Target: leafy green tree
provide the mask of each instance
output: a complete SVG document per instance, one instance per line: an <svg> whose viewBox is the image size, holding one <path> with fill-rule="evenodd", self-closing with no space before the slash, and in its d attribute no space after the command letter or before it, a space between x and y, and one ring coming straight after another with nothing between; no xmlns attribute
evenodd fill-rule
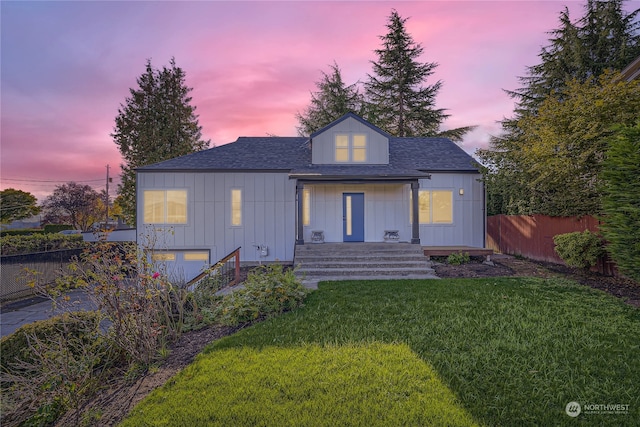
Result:
<svg viewBox="0 0 640 427"><path fill-rule="evenodd" d="M311 93L311 105L302 113L297 113L295 118L299 121L298 132L300 136L307 136L318 130L349 112L354 112L359 115L363 114L364 101L362 96L357 87L357 83L350 85L346 85L342 78L341 72L337 64L330 65L331 71L330 75L322 72L322 77L320 81L316 82L317 92Z"/></svg>
<svg viewBox="0 0 640 427"><path fill-rule="evenodd" d="M621 70L640 54L640 23L636 19L640 10L627 14L623 9L623 0L598 1L588 0L585 5L585 15L575 22L571 20L569 11L566 7L559 15L559 28L550 31L549 45L542 48L539 55L541 63L527 68L527 75L518 79L524 86L510 93L517 100L519 111L535 112L542 101L552 94L563 93L568 81L575 80L582 82L601 75L607 70Z"/></svg>
<svg viewBox="0 0 640 427"><path fill-rule="evenodd" d="M104 213L103 204L100 198L100 194L88 185L82 185L72 181L56 187L51 195L46 198L43 203L44 222L62 224L71 224L75 229L79 229L85 231L89 230L92 224L104 217Z"/></svg>
<svg viewBox="0 0 640 427"><path fill-rule="evenodd" d="M640 120L633 126L626 126L618 127L616 133L608 139L608 149L602 170L603 214L600 218L603 224L601 232L608 243L607 249L622 272L640 283L640 130Z"/></svg>
<svg viewBox="0 0 640 427"><path fill-rule="evenodd" d="M560 108L565 96L570 97L577 84L596 85L608 81L598 78L608 69L622 69L640 54L640 25L637 21L638 10L628 14L622 8L623 0L614 0L605 2L588 0L585 5L585 15L573 22L566 7L560 14L559 28L551 31L550 44L541 50L539 64L527 68L527 76L519 78L523 87L509 93L516 101L514 117L502 120L502 134L491 139L489 149L476 152L485 167L484 175L487 187L488 213L526 214L539 213L551 215L596 214L600 204L593 172L597 172L597 161L594 156L603 156L603 145L592 142L605 135L586 135L587 141L579 143L564 144L564 149L571 151L551 155L547 149L555 145L561 135L579 136L579 130L571 117L572 113L568 108L564 109L562 120L553 118L553 129L545 133L541 130L540 109L548 98L554 100L544 108ZM577 197L569 197L566 204L560 196L553 196L553 192L558 191L563 195L572 194L583 197L582 184L588 189L583 207ZM609 126L615 124L614 113L608 116L602 112L597 120L597 126ZM541 158L523 156L523 147L531 154L536 151L547 160L536 164ZM574 113L585 118L588 105L584 104ZM579 101L575 96L571 102L575 107ZM596 169L584 169L596 163ZM586 170L586 176L577 176ZM602 98L600 102L611 103ZM547 141L551 134L556 135ZM540 142L544 146L536 147Z"/></svg>
<svg viewBox="0 0 640 427"><path fill-rule="evenodd" d="M626 82L616 78L617 74L606 72L597 80L593 78L583 82L577 80L569 81L564 92L549 97L541 103L536 115L530 114L523 116L517 123L521 135L516 139L508 139L503 142L504 150L499 153L479 151L480 158L487 163L496 162L493 174L489 173L490 184L502 184L499 194L507 199L500 201L507 213L516 214L541 213L554 216L565 216L598 214L603 206L599 185L603 159L608 148L607 138L611 133L611 127L615 125L633 125L640 110L640 81ZM489 200L494 201L497 196L493 195Z"/></svg>
<svg viewBox="0 0 640 427"><path fill-rule="evenodd" d="M31 193L11 188L8 188L0 192L0 221L3 223L9 223L15 220L27 218L40 212L40 208L36 206L37 200Z"/></svg>
<svg viewBox="0 0 640 427"><path fill-rule="evenodd" d="M184 155L207 148L210 142L202 140L201 127L189 94L192 89L186 86L185 80L186 76L184 71L177 66L173 57L169 67L164 67L160 70L153 68L149 59L146 65L146 71L137 79L138 89L130 89L130 95L119 109L114 131L111 135L123 158L121 184L117 187L123 213L128 223L134 225L136 211L135 188L135 168Z"/></svg>
<svg viewBox="0 0 640 427"><path fill-rule="evenodd" d="M408 136L444 136L458 141L473 127L465 127L441 132L440 127L443 121L450 116L443 109L435 107L435 98L442 85L441 80L429 85L425 84L428 77L432 75L438 64L434 62L423 63L418 61L424 50L422 46L416 43L406 29L405 24L408 18L401 18L396 10L392 10L387 26L388 33L380 37L383 48L375 50L378 60L372 62L374 75L369 75L369 81L365 83L367 102L367 116L369 120L392 135L403 137Z"/></svg>

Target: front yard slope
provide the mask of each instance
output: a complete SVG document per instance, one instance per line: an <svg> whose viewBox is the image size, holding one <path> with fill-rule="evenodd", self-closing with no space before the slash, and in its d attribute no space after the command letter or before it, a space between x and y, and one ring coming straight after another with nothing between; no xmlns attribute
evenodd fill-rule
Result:
<svg viewBox="0 0 640 427"><path fill-rule="evenodd" d="M309 296L303 308L239 332L208 347L193 364L135 408L123 425L433 425L572 425L577 421L565 413L566 404L576 401L586 408L604 404L626 405L627 410L614 413L581 413L577 419L590 425L636 426L640 413L640 312L601 292L559 279L492 278L427 281L358 281L325 283Z"/></svg>

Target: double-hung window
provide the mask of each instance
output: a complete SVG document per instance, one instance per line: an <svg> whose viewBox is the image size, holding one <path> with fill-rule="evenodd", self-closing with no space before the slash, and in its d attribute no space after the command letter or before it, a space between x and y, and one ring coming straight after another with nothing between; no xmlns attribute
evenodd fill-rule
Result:
<svg viewBox="0 0 640 427"><path fill-rule="evenodd" d="M350 162L357 163L362 163L367 161L367 141L366 134L352 134L348 133L346 134L337 134L335 137L335 161L338 163L346 163Z"/></svg>
<svg viewBox="0 0 640 427"><path fill-rule="evenodd" d="M187 224L187 190L181 189L179 190L145 190L143 193L143 215L145 224Z"/></svg>

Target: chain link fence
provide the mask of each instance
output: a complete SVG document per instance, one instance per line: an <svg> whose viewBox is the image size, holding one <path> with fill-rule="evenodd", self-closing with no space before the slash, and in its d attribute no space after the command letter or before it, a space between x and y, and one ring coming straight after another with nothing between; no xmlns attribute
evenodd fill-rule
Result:
<svg viewBox="0 0 640 427"><path fill-rule="evenodd" d="M67 269L73 256L78 256L82 253L82 249L72 249L68 250L62 250L0 257L0 301L7 301L30 296L34 294L34 290L27 284L32 276L27 272L35 272L38 281L43 284L47 284L54 283L56 278L67 272Z"/></svg>

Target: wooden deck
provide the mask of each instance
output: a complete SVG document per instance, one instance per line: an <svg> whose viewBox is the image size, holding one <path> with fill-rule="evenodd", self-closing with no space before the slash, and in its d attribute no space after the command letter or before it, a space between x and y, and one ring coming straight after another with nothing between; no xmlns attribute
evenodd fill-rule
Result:
<svg viewBox="0 0 640 427"><path fill-rule="evenodd" d="M460 252L469 254L469 256L485 256L487 261L489 261L491 256L494 252L493 249L487 248L481 248L466 246L423 246L422 249L424 254L429 260L431 256L448 256L454 253L460 253Z"/></svg>

